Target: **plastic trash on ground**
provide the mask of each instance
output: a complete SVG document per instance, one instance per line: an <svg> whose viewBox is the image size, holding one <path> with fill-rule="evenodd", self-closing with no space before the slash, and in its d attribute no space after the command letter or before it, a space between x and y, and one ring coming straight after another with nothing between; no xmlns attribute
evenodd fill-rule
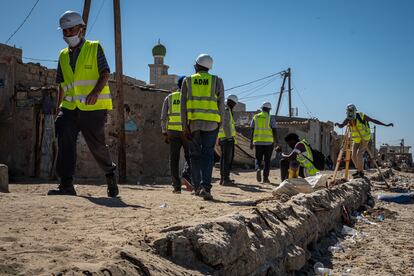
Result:
<svg viewBox="0 0 414 276"><path fill-rule="evenodd" d="M314 269L315 275L328 276L332 275L332 271L328 268L325 268L323 264L319 262L317 262L316 264L315 262Z"/></svg>
<svg viewBox="0 0 414 276"><path fill-rule="evenodd" d="M345 225L343 225L343 227L341 231L341 234L346 235L352 236L356 236L358 232L358 231L352 228Z"/></svg>
<svg viewBox="0 0 414 276"><path fill-rule="evenodd" d="M342 244L338 242L339 243L337 243L333 246L329 246L328 249L328 251L333 252L331 253L340 252L345 252L345 249Z"/></svg>
<svg viewBox="0 0 414 276"><path fill-rule="evenodd" d="M167 203L163 203L158 207L163 208L167 208L168 207Z"/></svg>
<svg viewBox="0 0 414 276"><path fill-rule="evenodd" d="M398 194L384 194L378 195L378 199L382 201L391 202L402 204L409 204L414 203L414 193L402 193Z"/></svg>

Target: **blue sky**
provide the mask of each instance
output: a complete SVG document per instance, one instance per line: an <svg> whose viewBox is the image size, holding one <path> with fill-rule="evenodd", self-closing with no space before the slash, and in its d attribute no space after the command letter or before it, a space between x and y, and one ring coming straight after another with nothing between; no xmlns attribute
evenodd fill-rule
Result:
<svg viewBox="0 0 414 276"><path fill-rule="evenodd" d="M402 137L409 144L414 145L413 111L414 97L414 0L361 0L223 1L147 1L121 0L124 70L125 74L145 81L149 79L148 64L152 62L151 50L159 38L167 48L166 62L170 67L170 73L185 75L192 73L194 60L199 53L210 53L215 60L213 73L221 76L227 88L266 76L291 67L293 86L293 106L299 108L299 116L306 117L313 116L325 121L342 121L345 115L345 106L352 102L363 112L386 123L393 121L395 128L377 127L377 142L397 144ZM67 9L82 11L83 0L41 0L28 20L8 44L23 48L24 57L44 59L57 59L59 50L65 46L61 32L56 30L59 16ZM113 18L112 0L92 0L88 38L101 40L112 69L114 68ZM7 11L1 15L0 41L4 43L21 22L36 0L8 0ZM249 96L255 85L231 91L245 97L248 109L255 110L264 100L270 100L275 106L277 94L265 96L260 95L278 92L282 80L278 78ZM282 115L287 115L287 101L284 97ZM46 66L54 68L56 64L52 62L41 62Z"/></svg>

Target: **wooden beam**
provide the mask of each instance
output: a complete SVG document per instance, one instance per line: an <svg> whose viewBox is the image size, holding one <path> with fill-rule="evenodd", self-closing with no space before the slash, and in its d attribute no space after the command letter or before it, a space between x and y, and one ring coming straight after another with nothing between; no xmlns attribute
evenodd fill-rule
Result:
<svg viewBox="0 0 414 276"><path fill-rule="evenodd" d="M115 74L116 84L116 92L115 94L117 115L116 116L117 129L118 141L118 164L119 178L121 182L126 182L126 147L125 130L124 107L123 82L122 55L122 48L121 23L120 4L120 0L113 0L114 12L114 23L115 45L115 56L116 70Z"/></svg>
<svg viewBox="0 0 414 276"><path fill-rule="evenodd" d="M91 4L91 0L85 0L84 2L83 13L82 17L85 24L86 26L88 22L89 15Z"/></svg>
<svg viewBox="0 0 414 276"><path fill-rule="evenodd" d="M279 111L282 97L284 92L286 79L287 77L287 73L285 70L283 74L283 79L282 84L280 90L279 96L276 109L275 116L278 116Z"/></svg>
<svg viewBox="0 0 414 276"><path fill-rule="evenodd" d="M292 104L291 91L292 93L291 84L291 68L288 68L288 87L289 103L289 117L292 117L293 113L292 115Z"/></svg>

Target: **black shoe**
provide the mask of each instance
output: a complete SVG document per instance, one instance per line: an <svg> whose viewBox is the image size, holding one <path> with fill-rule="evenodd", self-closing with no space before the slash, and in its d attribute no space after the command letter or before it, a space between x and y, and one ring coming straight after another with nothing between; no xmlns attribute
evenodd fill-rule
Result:
<svg viewBox="0 0 414 276"><path fill-rule="evenodd" d="M112 175L108 175L106 176L107 182L107 193L108 197L112 197L113 198L118 196L119 192L119 191L116 180L116 176L113 174Z"/></svg>
<svg viewBox="0 0 414 276"><path fill-rule="evenodd" d="M234 183L234 181L229 179L224 179L221 185L226 186L232 186Z"/></svg>
<svg viewBox="0 0 414 276"><path fill-rule="evenodd" d="M260 183L262 179L261 174L261 170L257 170L256 173L256 178L257 182L259 182Z"/></svg>
<svg viewBox="0 0 414 276"><path fill-rule="evenodd" d="M263 183L271 183L268 177L264 177Z"/></svg>
<svg viewBox="0 0 414 276"><path fill-rule="evenodd" d="M63 186L61 183L58 187L58 189L50 190L48 191L47 195L61 195L76 196L77 194L75 189L73 185L70 186L68 185Z"/></svg>
<svg viewBox="0 0 414 276"><path fill-rule="evenodd" d="M174 188L172 192L172 193L177 194L181 194L181 188Z"/></svg>
<svg viewBox="0 0 414 276"><path fill-rule="evenodd" d="M192 192L191 194L196 196L200 196L200 193L201 189L199 188L195 188Z"/></svg>
<svg viewBox="0 0 414 276"><path fill-rule="evenodd" d="M354 179L361 178L363 178L364 177L364 173L362 172L357 171L357 172L352 175Z"/></svg>
<svg viewBox="0 0 414 276"><path fill-rule="evenodd" d="M355 177L354 178L359 176L359 172L357 171L351 175L353 176L351 177Z"/></svg>
<svg viewBox="0 0 414 276"><path fill-rule="evenodd" d="M213 200L213 198L210 192L206 191L203 187L200 191L199 195L203 198L203 199L208 201Z"/></svg>

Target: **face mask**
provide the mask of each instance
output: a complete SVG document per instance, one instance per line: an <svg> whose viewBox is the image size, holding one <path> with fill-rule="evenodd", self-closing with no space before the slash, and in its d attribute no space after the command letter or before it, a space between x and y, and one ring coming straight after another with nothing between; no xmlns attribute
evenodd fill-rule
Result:
<svg viewBox="0 0 414 276"><path fill-rule="evenodd" d="M356 114L355 111L351 110L347 110L347 118L351 120L355 119L356 118Z"/></svg>
<svg viewBox="0 0 414 276"><path fill-rule="evenodd" d="M77 35L68 37L64 36L63 38L67 44L71 47L74 47L78 45L80 41L79 35L80 31L79 31Z"/></svg>

